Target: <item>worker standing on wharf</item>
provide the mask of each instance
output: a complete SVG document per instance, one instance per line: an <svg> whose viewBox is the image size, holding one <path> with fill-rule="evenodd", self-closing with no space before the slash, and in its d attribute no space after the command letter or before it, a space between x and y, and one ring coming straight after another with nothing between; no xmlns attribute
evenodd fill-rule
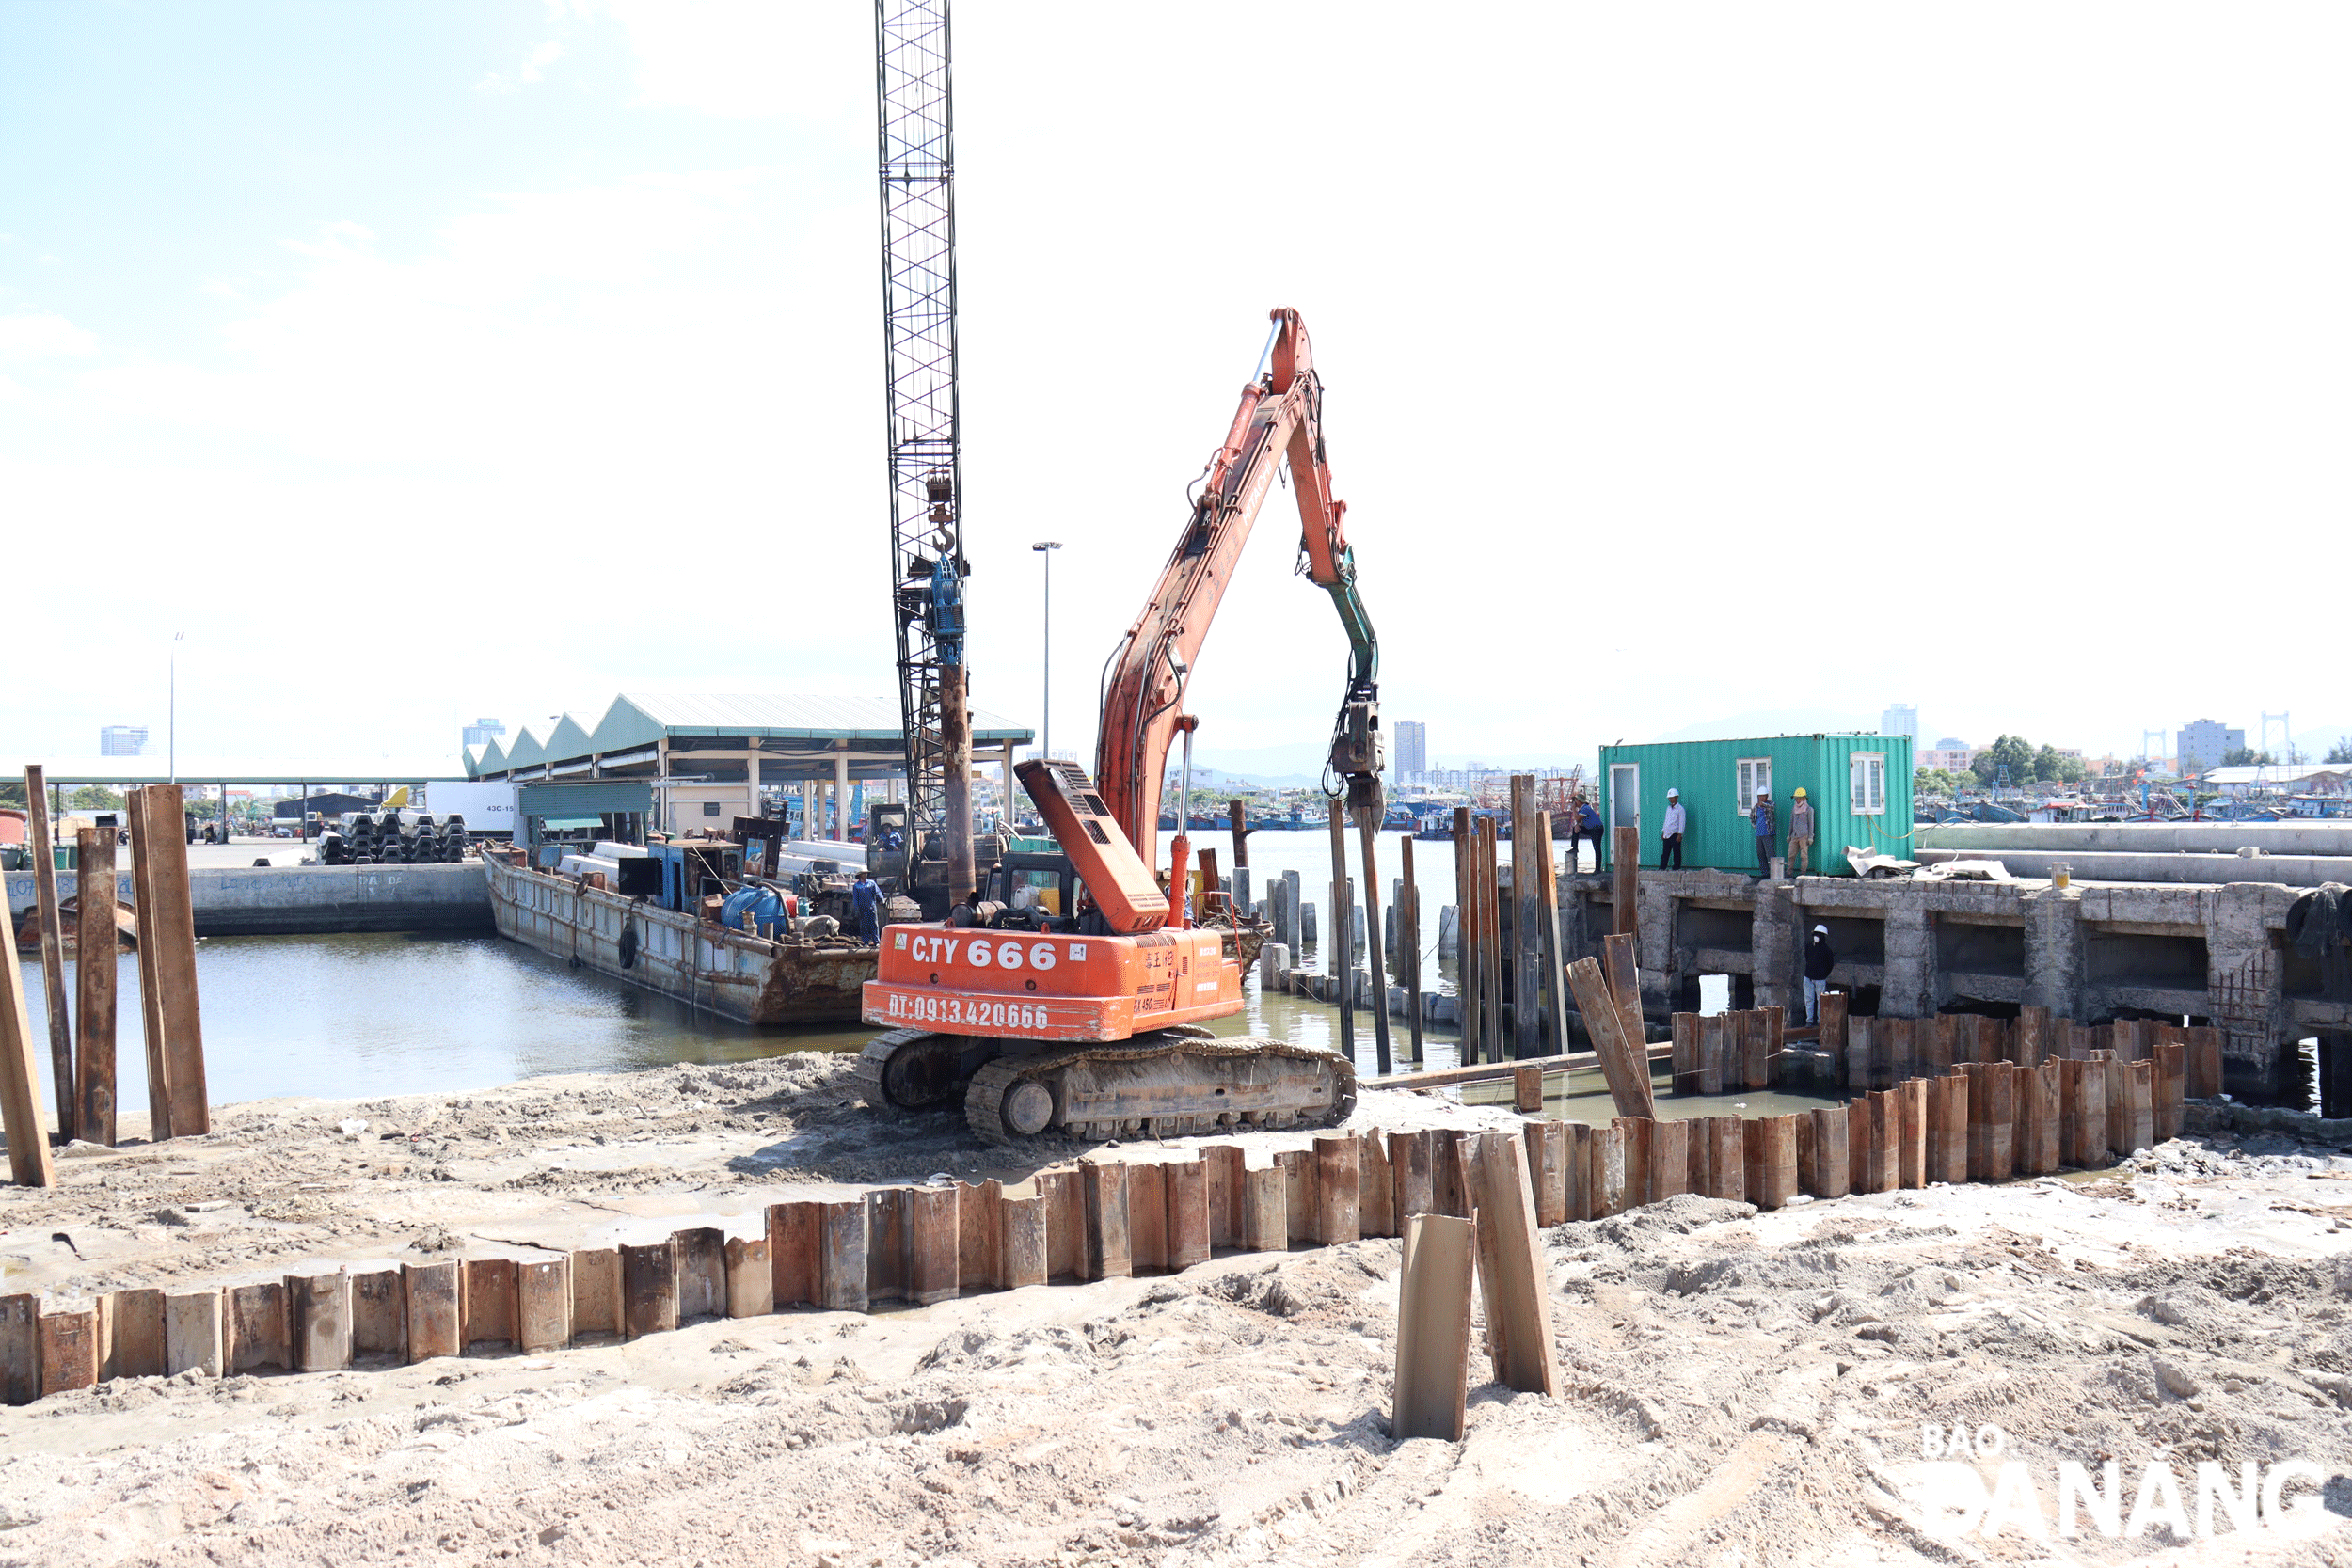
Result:
<svg viewBox="0 0 2352 1568"><path fill-rule="evenodd" d="M1579 797L1574 837L1579 844L1579 865L1581 870L1581 841L1589 837L1593 847L1595 871L1599 871L1601 863L1602 819L1592 802Z"/></svg>
<svg viewBox="0 0 2352 1568"><path fill-rule="evenodd" d="M1793 793L1788 843L1788 868L1792 876L1809 875L1809 855L1815 833L1814 810L1804 787L1798 786Z"/></svg>
<svg viewBox="0 0 2352 1568"><path fill-rule="evenodd" d="M881 932L880 913L882 901L882 889L871 879L869 871L860 870L852 888L852 911L857 922L858 939L862 945L879 946Z"/></svg>
<svg viewBox="0 0 2352 1568"><path fill-rule="evenodd" d="M1804 986L1806 1024L1818 1026L1820 999L1825 993L1828 979L1836 962L1836 957L1828 939L1828 929L1825 925L1816 925L1807 942L1804 959Z"/></svg>
<svg viewBox="0 0 2352 1568"><path fill-rule="evenodd" d="M1776 824L1769 791L1759 791L1755 798L1752 813L1759 878L1769 877L1776 829Z"/></svg>
<svg viewBox="0 0 2352 1568"><path fill-rule="evenodd" d="M1661 869L1682 869L1682 843L1688 817L1680 801L1678 789L1669 789L1667 796L1668 803L1661 825Z"/></svg>

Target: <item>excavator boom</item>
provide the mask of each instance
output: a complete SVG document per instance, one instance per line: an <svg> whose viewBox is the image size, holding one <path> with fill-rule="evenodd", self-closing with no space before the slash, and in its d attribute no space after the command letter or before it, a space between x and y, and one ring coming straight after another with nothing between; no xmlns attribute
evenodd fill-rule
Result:
<svg viewBox="0 0 2352 1568"><path fill-rule="evenodd" d="M1159 805L1168 752L1178 729L1185 686L1232 572L1278 473L1287 465L1300 517L1306 574L1333 598L1350 644L1348 683L1333 741L1331 769L1346 781L1351 815L1381 812L1379 775L1384 765L1377 721L1377 642L1357 584L1356 563L1343 529L1345 504L1335 497L1321 416L1322 390L1299 312L1279 307L1267 374L1245 388L1229 433L1211 461L1189 519L1149 600L1116 652L1105 682L1095 776L1102 795L1145 865L1155 864Z"/></svg>

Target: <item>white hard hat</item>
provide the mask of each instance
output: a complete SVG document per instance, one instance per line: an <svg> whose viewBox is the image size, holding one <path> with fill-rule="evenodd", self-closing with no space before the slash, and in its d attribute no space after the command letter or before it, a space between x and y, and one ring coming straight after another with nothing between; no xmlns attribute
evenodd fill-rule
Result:
<svg viewBox="0 0 2352 1568"><path fill-rule="evenodd" d="M1678 789L1671 788L1667 792L1668 799L1677 799L1679 794Z"/></svg>
<svg viewBox="0 0 2352 1568"><path fill-rule="evenodd" d="M1813 929L1816 934L1828 934L1828 929L1826 926L1817 924Z"/></svg>

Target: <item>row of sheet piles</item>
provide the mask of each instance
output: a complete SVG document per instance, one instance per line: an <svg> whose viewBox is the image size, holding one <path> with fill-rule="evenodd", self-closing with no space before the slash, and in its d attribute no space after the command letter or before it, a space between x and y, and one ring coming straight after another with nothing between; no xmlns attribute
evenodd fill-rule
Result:
<svg viewBox="0 0 2352 1568"><path fill-rule="evenodd" d="M1680 1012L1671 1016L1673 1081L1676 1094L1718 1094L1729 1089L1761 1089L1771 1085L1775 1063L1784 1049L1785 1016L1782 1008L1775 1006L1703 1015Z"/></svg>
<svg viewBox="0 0 2352 1568"><path fill-rule="evenodd" d="M1852 1092L1888 1088L1912 1078L1934 1078L1976 1065L2005 1064L2033 1069L2051 1059L2088 1060L2104 1053L2120 1062L2173 1062L2169 1075L2185 1098L2211 1098L2222 1092L2220 1030L2210 1026L2184 1026L2149 1020L2122 1020L2095 1027L2051 1016L2045 1008L2026 1007L2015 1020L1953 1012L1924 1019L1848 1017L1840 1007L1833 1021L1826 997L1819 1045L1832 1055L1840 1080Z"/></svg>
<svg viewBox="0 0 2352 1568"><path fill-rule="evenodd" d="M1513 1134L1456 1130L1330 1133L1254 1164L1239 1144L1208 1144L1158 1161L1096 1162L1040 1172L1027 1182L879 1187L850 1197L787 1200L767 1206L764 1234L702 1225L642 1244L332 1270L204 1290L128 1289L51 1310L37 1294L0 1295L0 1399L10 1404L124 1376L337 1370L372 1355L413 1362L493 1349L536 1354L601 1337L633 1339L709 1318L747 1318L799 1307L862 1312L893 1301L924 1307L969 1292L1184 1271L1224 1250L1279 1251L1400 1235L1412 1215L1471 1218L1499 1137L1518 1148L1534 1227L1601 1218L1685 1192L1777 1209L1801 1193L1817 1198L2099 1166L2181 1131L2187 1043L2157 1039L2149 1059L2125 1061L2104 1050L2027 1066L1990 1060L1860 1095L1845 1105L1761 1117L1616 1118L1605 1126L1532 1119Z"/></svg>

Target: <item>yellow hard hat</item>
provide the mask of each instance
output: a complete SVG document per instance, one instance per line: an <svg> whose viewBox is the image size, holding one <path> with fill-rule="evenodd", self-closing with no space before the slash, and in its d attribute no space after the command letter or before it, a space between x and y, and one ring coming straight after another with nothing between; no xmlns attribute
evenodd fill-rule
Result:
<svg viewBox="0 0 2352 1568"><path fill-rule="evenodd" d="M1793 793L1795 799L1804 799L1806 795L1806 790L1802 786L1798 786Z"/></svg>

